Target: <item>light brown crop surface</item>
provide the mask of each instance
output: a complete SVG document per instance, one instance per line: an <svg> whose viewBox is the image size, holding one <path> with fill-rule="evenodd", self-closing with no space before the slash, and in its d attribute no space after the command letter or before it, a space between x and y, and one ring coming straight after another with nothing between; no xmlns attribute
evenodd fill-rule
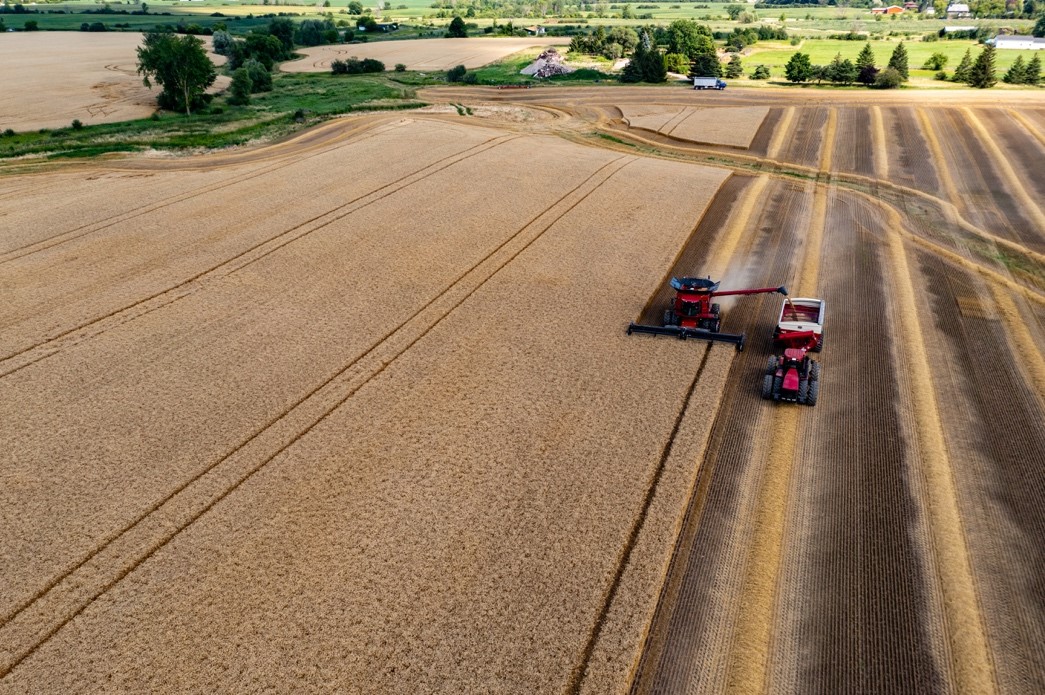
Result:
<svg viewBox="0 0 1045 695"><path fill-rule="evenodd" d="M718 144L747 149L769 111L768 106L705 108L671 106L620 104L620 109L625 119L631 127L649 130L680 140L713 145Z"/></svg>
<svg viewBox="0 0 1045 695"><path fill-rule="evenodd" d="M146 117L155 111L158 87L146 88L136 70L137 58L136 49L141 43L143 34L130 32L17 32L4 35L0 47L0 130L10 128L16 131L68 127L74 119L86 124L108 123ZM211 91L225 88L230 79L220 75ZM209 52L210 59L217 65L223 64L226 58ZM211 39L202 37L208 46Z"/></svg>
<svg viewBox="0 0 1045 695"><path fill-rule="evenodd" d="M0 511L0 692L294 690L344 692L1036 692L1044 689L1045 491L1045 234L1035 165L1044 155L1040 93L697 92L655 88L449 89L424 90L425 102L470 104L474 118L437 106L415 114L347 117L267 148L168 161L130 159L5 178L3 231L0 235ZM779 297L742 298L724 305L723 330L748 334L747 349L623 334L628 321L660 315L671 274L710 274L729 287L786 285L796 294L824 297L828 308L821 402L814 408L767 404L757 394ZM966 122L960 142L947 133Z"/></svg>
<svg viewBox="0 0 1045 695"><path fill-rule="evenodd" d="M566 46L570 42L562 37L523 37L519 38L487 38L426 40L422 39L388 41L347 45L333 45L303 48L299 50L305 57L281 64L280 69L286 72L330 72L332 61L349 57L370 58L381 60L389 71L398 63L405 64L410 70L427 71L439 71L462 65L469 69L480 67L496 61L509 55L536 46Z"/></svg>

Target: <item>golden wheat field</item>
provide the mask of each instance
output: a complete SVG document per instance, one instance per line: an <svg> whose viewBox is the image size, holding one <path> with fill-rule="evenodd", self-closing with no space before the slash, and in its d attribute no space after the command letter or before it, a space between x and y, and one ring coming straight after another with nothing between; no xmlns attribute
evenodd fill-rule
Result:
<svg viewBox="0 0 1045 695"><path fill-rule="evenodd" d="M204 155L65 163L15 162L0 175L0 693L274 691L388 693L1036 692L1045 687L1041 594L1045 431L1045 230L1042 214L1045 99L1038 94L793 92L708 94L673 88L557 88L517 90L454 87L421 90L426 109L335 118L285 140ZM625 333L630 321L659 324L676 275L711 276L728 288L788 286L792 294L826 301L822 391L816 407L772 403L759 394L781 297L723 298L723 331L746 334L746 347Z"/></svg>
<svg viewBox="0 0 1045 695"><path fill-rule="evenodd" d="M0 48L0 129L24 130L68 127L75 119L87 124L110 123L146 117L156 110L157 89L145 88L136 70L136 49L141 43L143 34L132 32L38 32L5 34ZM229 77L219 76L210 91L223 89L229 84ZM217 65L223 65L226 58L209 52L210 59ZM209 49L210 37L201 37Z"/></svg>
<svg viewBox="0 0 1045 695"><path fill-rule="evenodd" d="M405 64L409 70L430 71L447 70L457 65L463 65L469 69L480 67L501 59L509 55L535 46L568 45L569 41L561 37L524 37L510 38L498 37L477 39L445 39L433 40L419 39L388 41L347 45L331 45L302 48L298 51L305 57L281 64L281 70L288 72L329 72L333 61L351 57L376 59L382 61L388 70L392 70L396 64Z"/></svg>

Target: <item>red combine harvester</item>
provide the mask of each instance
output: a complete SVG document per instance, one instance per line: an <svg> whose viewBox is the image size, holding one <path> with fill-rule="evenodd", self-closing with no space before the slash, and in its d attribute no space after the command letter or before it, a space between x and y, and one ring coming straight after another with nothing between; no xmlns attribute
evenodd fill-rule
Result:
<svg viewBox="0 0 1045 695"><path fill-rule="evenodd" d="M776 401L792 402L811 406L817 404L820 382L820 365L809 357L808 352L818 350L822 345L822 334L824 314L824 301L817 299L800 298L793 300L785 300L774 336L774 343L785 348L783 355L770 357L763 377L762 397Z"/></svg>
<svg viewBox="0 0 1045 695"><path fill-rule="evenodd" d="M720 333L720 306L711 300L716 297L776 293L787 296L787 289L783 287L722 291L718 291L719 283L706 278L672 278L671 285L677 292L669 308L665 311L663 326L653 326L631 323L627 331L629 335L634 332L658 335L672 335L682 339L692 338L733 343L739 352L743 350L745 338L743 334Z"/></svg>

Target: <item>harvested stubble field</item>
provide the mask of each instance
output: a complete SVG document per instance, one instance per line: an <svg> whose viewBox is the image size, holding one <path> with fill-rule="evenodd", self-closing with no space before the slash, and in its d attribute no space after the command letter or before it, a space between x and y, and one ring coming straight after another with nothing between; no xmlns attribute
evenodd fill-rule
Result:
<svg viewBox="0 0 1045 695"><path fill-rule="evenodd" d="M67 127L76 119L85 124L111 123L146 117L156 110L157 88L146 88L136 70L136 49L141 43L143 34L131 32L22 32L4 35L0 48L0 130L9 128L16 131ZM211 90L223 89L229 84L229 78L220 75ZM224 64L225 57L210 53L211 60L217 65ZM203 37L209 47L209 38Z"/></svg>
<svg viewBox="0 0 1045 695"><path fill-rule="evenodd" d="M0 283L11 300L0 309L1 508L0 692L276 689L384 692L1034 692L1043 690L1045 483L1045 264L1035 163L1045 152L1038 95L876 95L870 104L847 93L713 95L714 106L685 89L425 90L425 102L468 104L483 120L436 108L408 116L372 115L344 119L265 149L163 162L134 159L6 178L10 197L0 249ZM730 287L786 284L795 295L824 297L828 306L822 399L815 408L768 405L756 391L779 298L745 297L725 306L724 330L747 332L748 349L622 334L627 321L660 315L672 273L719 277ZM631 121L671 110L745 113L744 144L690 142ZM947 141L942 125L969 124L962 142Z"/></svg>
<svg viewBox="0 0 1045 695"><path fill-rule="evenodd" d="M621 105L621 111L624 119L631 127L653 131L680 140L712 145L719 144L745 149L749 147L769 111L769 106L707 108L681 107L677 105Z"/></svg>
<svg viewBox="0 0 1045 695"><path fill-rule="evenodd" d="M333 60L342 60L352 57L377 59L383 62L388 70L393 70L396 63L405 64L409 70L424 71L438 71L447 70L457 65L463 65L469 69L481 67L523 50L537 46L566 45L570 42L562 37L524 37L520 38L487 38L479 39L401 40L345 45L332 45L298 49L303 58L281 64L280 69L286 72L329 72Z"/></svg>

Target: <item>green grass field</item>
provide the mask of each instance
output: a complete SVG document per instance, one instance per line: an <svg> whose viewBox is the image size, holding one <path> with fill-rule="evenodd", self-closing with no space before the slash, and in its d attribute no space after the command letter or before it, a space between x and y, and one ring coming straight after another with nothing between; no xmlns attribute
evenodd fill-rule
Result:
<svg viewBox="0 0 1045 695"><path fill-rule="evenodd" d="M837 54L855 61L865 42L819 39L806 39L798 47L787 44L763 42L752 47L752 53L742 57L745 73L749 73L755 65L762 64L769 66L774 77L783 76L784 67L793 54L797 52L808 54L813 64L828 64ZM944 70L950 74L960 61L966 50L971 49L973 60L983 47L971 40L929 42L915 41L905 41L911 77L931 81L935 72L919 69L933 53L943 53L948 59ZM1025 62L1034 56L1034 51L1001 50L996 52L996 62L999 78L1011 65L1018 55L1023 55ZM878 67L886 65L900 39L871 41L871 45Z"/></svg>

